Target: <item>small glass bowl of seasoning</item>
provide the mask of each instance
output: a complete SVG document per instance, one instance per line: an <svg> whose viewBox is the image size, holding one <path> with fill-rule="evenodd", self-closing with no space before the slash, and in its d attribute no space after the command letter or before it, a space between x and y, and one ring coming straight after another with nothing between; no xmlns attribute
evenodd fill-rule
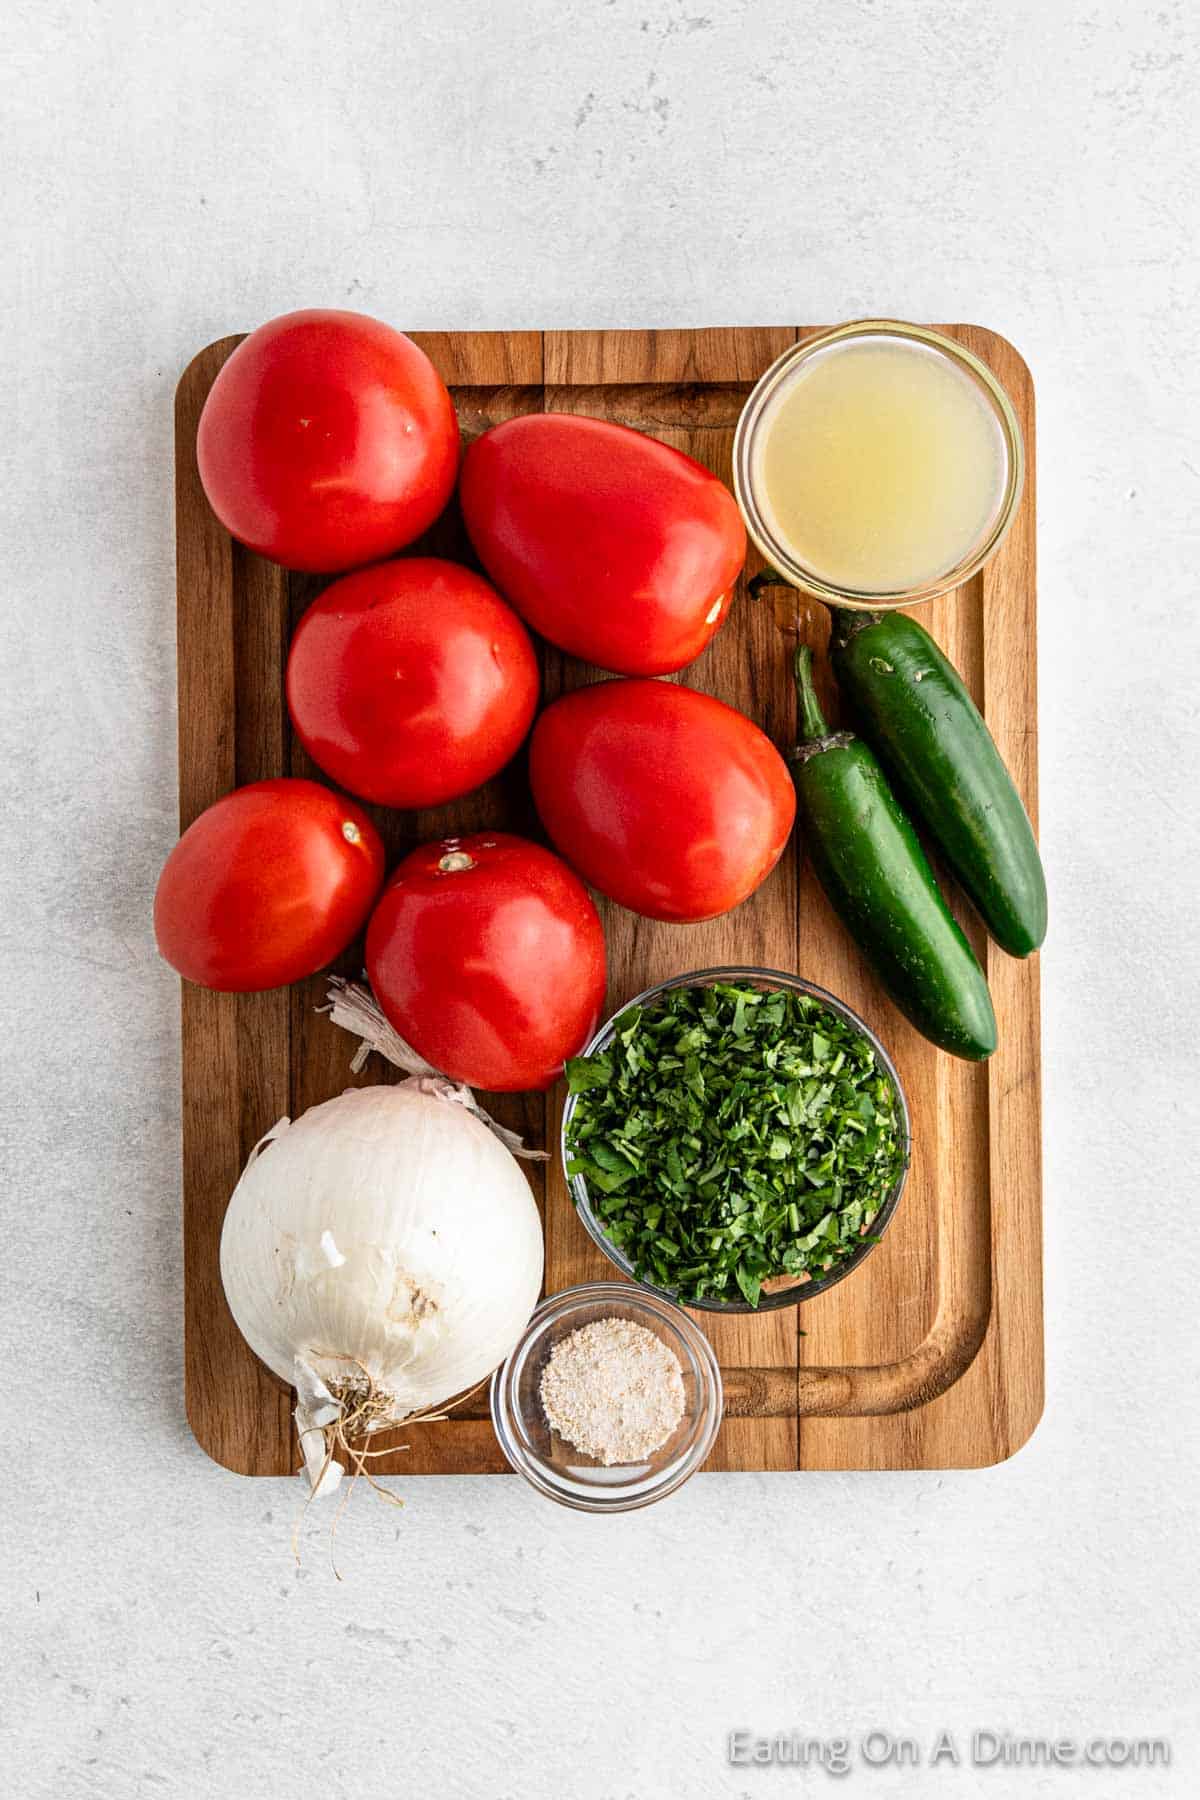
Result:
<svg viewBox="0 0 1200 1800"><path fill-rule="evenodd" d="M674 1304L716 1313L747 1314L810 1301L860 1267L889 1226L905 1189L911 1154L910 1113L898 1072L883 1043L853 1008L814 983L777 970L730 966L680 974L637 995L603 1025L569 1070L572 1090L564 1110L560 1146L564 1172L578 1216L595 1243L618 1270ZM622 1072L641 1069L654 1093L654 1129L631 1138L645 1083ZM761 1248L778 1254L778 1264L747 1271L758 1220L771 1222ZM616 1136L587 1137L597 1105L611 1110ZM663 1165L661 1132L678 1140L681 1162ZM735 1048L719 1052L725 1067L712 1069L704 1043L712 1039ZM626 1157L642 1154L642 1167L625 1180L613 1174ZM728 1120L725 1089L735 1084L748 1092ZM672 1261L656 1272L657 1237L671 1246ZM592 1063L596 1080L577 1086L575 1068ZM715 1270L698 1284L694 1264L708 1256ZM636 1216L636 1241L626 1249L631 1227ZM675 1267L692 1280L671 1281Z"/></svg>
<svg viewBox="0 0 1200 1800"><path fill-rule="evenodd" d="M543 1300L511 1354L493 1376L489 1398L493 1425L506 1460L540 1493L577 1511L618 1512L644 1507L675 1491L705 1462L712 1448L724 1411L720 1369L707 1338L680 1307L629 1282L590 1282Z"/></svg>

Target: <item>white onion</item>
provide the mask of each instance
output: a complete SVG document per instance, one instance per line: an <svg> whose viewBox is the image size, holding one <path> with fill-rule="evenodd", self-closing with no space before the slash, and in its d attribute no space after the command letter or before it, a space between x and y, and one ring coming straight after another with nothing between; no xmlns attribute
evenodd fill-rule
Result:
<svg viewBox="0 0 1200 1800"><path fill-rule="evenodd" d="M543 1267L542 1225L529 1187L513 1156L442 1080L420 1076L392 1086L352 1090L274 1128L252 1156L230 1200L222 1235L219 1266L234 1321L260 1360L298 1391L297 1421L310 1476L332 1486L343 1472L326 1453L323 1428L339 1415L345 1390L368 1375L388 1401L389 1424L427 1412L486 1377L509 1352L538 1301Z"/></svg>

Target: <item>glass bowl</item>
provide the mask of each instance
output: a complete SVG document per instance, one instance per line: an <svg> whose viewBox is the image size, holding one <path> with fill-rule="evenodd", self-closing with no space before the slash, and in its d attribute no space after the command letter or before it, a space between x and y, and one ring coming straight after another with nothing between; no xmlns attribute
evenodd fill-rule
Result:
<svg viewBox="0 0 1200 1800"><path fill-rule="evenodd" d="M540 1493L573 1509L590 1512L619 1512L644 1507L675 1491L703 1464L710 1452L723 1416L723 1389L719 1366L708 1340L679 1306L627 1281L604 1281L574 1287L542 1301L510 1355L493 1376L490 1391L491 1416L498 1442L510 1465ZM546 1422L540 1399L540 1379L554 1345L585 1324L615 1316L648 1328L676 1354L682 1371L685 1399L683 1418L663 1447L636 1464L606 1466L565 1442Z"/></svg>
<svg viewBox="0 0 1200 1800"><path fill-rule="evenodd" d="M651 1006L662 995L677 988L739 983L770 991L784 990L811 996L836 1013L869 1042L896 1095L904 1157L897 1180L878 1211L861 1248L819 1279L781 1275L764 1282L757 1308L745 1301L687 1300L689 1309L726 1314L755 1314L816 1298L860 1267L890 1224L906 1185L911 1152L911 1122L907 1100L894 1063L876 1034L848 1005L814 983L783 972L753 967L722 967L682 974L649 988L626 1003L600 1029L581 1055L588 1056L607 1047L622 1016L634 1006ZM567 1184L579 1216L592 1239L614 1266L644 1289L679 1305L677 1294L640 1279L622 1251L609 1241L592 1206L585 1176L565 1174L571 1158L567 1146L578 1096L570 1095L564 1110L559 1149Z"/></svg>
<svg viewBox="0 0 1200 1800"><path fill-rule="evenodd" d="M1008 394L987 366L963 345L927 327L894 320L864 319L838 326L789 347L762 375L743 407L736 429L733 453L733 486L749 535L768 564L782 580L831 605L853 610L888 611L929 600L966 582L991 558L1004 538L1016 513L1024 485L1024 451L1020 425ZM996 516L987 532L958 563L920 586L879 592L842 587L803 564L773 529L755 493L755 466L759 430L780 387L800 364L834 345L871 337L891 337L917 343L946 357L975 382L993 410L1003 439L1006 465L1005 485Z"/></svg>

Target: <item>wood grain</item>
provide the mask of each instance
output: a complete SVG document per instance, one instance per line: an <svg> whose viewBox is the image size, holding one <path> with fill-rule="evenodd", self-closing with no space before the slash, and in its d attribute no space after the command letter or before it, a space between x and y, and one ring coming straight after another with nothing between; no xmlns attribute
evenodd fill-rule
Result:
<svg viewBox="0 0 1200 1800"><path fill-rule="evenodd" d="M254 1142L288 1107L287 994L219 995L186 983L182 985L183 1096L182 1127L185 1281L185 1382L189 1423L202 1446L220 1463L243 1474L273 1474L290 1458L290 1398L279 1382L249 1353L227 1310L218 1269L219 1234L226 1201ZM196 423L211 382L237 340L232 338L201 352L182 377L176 396L180 790L180 829L235 785L280 768L270 766L282 743L283 711L270 631L278 631L287 577L234 547L206 506L195 463Z"/></svg>
<svg viewBox="0 0 1200 1800"><path fill-rule="evenodd" d="M838 993L876 1025L895 1057L913 1110L915 1146L909 1190L884 1241L855 1276L795 1311L722 1319L694 1314L715 1345L726 1377L726 1417L709 1468L901 1468L979 1466L1000 1461L1026 1441L1041 1412L1040 1050L1037 967L996 953L963 908L958 914L986 962L1000 1026L1001 1049L983 1069L937 1054L889 1007L792 847L760 892L728 918L689 928L648 922L602 902L610 954L610 1000L614 1006L653 981L687 968L734 963L796 970ZM255 1360L232 1324L221 1289L216 1259L224 1207L250 1148L270 1125L352 1085L396 1078L376 1061L351 1077L349 1041L318 1010L326 983L320 977L284 993L233 997L183 986L185 1365L189 1422L215 1459L246 1474L283 1474L296 1466L288 1391ZM232 544L206 507L195 465L195 427L207 390L237 337L203 350L180 378L176 412L181 825L237 783L279 773L316 774L289 732L280 682L290 630L323 583L279 571ZM451 387L466 440L502 419L547 407L627 422L687 451L728 480L733 428L749 387L771 360L812 326L653 332L414 333ZM1030 472L1015 528L983 575L920 614L969 682L1036 818L1036 746L1033 395L1028 371L1011 344L980 327L950 326L1004 381L1024 426ZM786 591L754 606L740 590L727 625L682 679L745 710L783 747L795 728L788 651L797 633L822 650L829 631L824 608ZM373 809L392 860L426 837L492 825L538 836L521 757L493 783L450 807L409 815ZM450 1422L404 1430L383 1473L477 1473L503 1470L481 1392ZM557 1163L527 1169L545 1221L547 1291L613 1272L576 1221ZM556 1143L562 1095L484 1097L492 1111L536 1142ZM415 549L473 561L454 504ZM542 672L548 698L599 675L546 647ZM361 944L340 960L344 973L361 972ZM836 703L824 666L818 674L829 706Z"/></svg>

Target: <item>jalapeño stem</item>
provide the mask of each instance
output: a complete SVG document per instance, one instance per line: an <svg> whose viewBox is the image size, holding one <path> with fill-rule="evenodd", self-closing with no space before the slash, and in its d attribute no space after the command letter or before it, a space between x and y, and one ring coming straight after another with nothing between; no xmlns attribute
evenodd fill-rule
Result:
<svg viewBox="0 0 1200 1800"><path fill-rule="evenodd" d="M797 689L799 713L799 741L803 744L810 743L826 738L829 734L829 728L822 711L813 680L812 667L812 652L809 646L801 644L797 647L794 658L794 672Z"/></svg>

